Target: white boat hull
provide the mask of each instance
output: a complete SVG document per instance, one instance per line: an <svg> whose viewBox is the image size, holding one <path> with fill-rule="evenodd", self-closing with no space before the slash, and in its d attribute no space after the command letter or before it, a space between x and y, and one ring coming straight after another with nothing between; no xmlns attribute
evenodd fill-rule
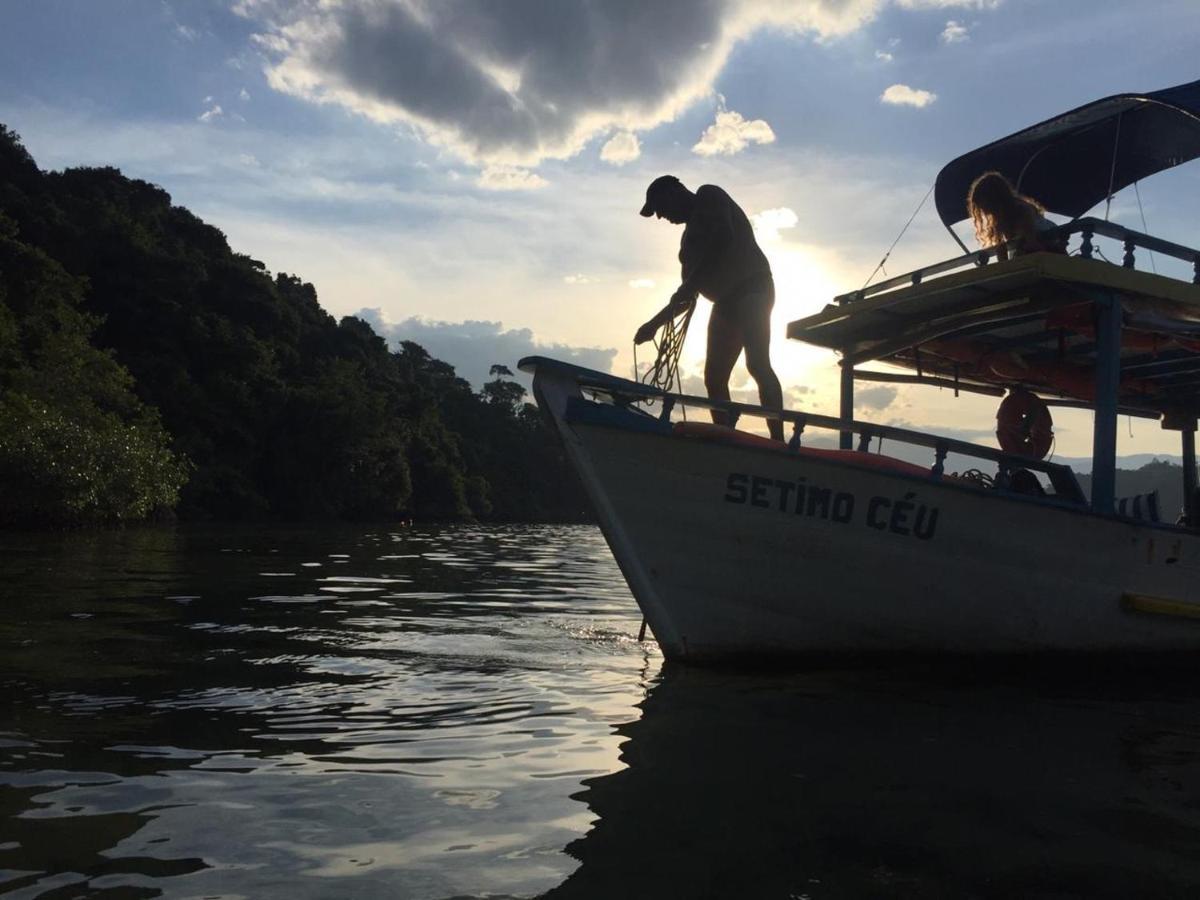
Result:
<svg viewBox="0 0 1200 900"><path fill-rule="evenodd" d="M553 416L597 508L605 536L667 658L698 660L826 654L897 653L995 653L1200 650L1200 576L1200 537L1186 531L1141 524L1028 498L997 495L982 489L771 450L733 446L608 424L573 420L566 407L579 390L570 379L539 373L537 396ZM1163 601L1170 615L1130 609L1131 597Z"/></svg>

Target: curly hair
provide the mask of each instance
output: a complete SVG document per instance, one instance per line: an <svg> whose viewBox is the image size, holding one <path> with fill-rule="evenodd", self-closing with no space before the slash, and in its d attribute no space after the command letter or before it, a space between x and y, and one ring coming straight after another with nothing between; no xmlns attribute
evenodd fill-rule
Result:
<svg viewBox="0 0 1200 900"><path fill-rule="evenodd" d="M967 198L967 208L973 222L977 239L982 247L989 248L1031 235L1035 232L1037 219L1045 212L1044 207L1037 201L1016 191L1007 179L1000 172L988 171L976 178L970 186Z"/></svg>

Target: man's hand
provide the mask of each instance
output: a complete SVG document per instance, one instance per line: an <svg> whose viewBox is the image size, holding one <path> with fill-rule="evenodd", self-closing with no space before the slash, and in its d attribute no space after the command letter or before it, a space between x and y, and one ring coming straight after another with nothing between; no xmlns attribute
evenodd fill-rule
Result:
<svg viewBox="0 0 1200 900"><path fill-rule="evenodd" d="M641 326L636 333L634 339L635 344L641 344L653 339L659 328L658 322L652 319Z"/></svg>
<svg viewBox="0 0 1200 900"><path fill-rule="evenodd" d="M657 331L665 324L675 318L695 302L694 295L690 297L677 291L671 298L667 305L652 318L641 326L636 333L634 338L635 344L640 344L653 339Z"/></svg>

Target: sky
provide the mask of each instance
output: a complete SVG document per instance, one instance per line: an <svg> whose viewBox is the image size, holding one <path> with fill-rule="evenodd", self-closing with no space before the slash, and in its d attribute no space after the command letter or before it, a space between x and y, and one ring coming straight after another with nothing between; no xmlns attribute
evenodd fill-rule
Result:
<svg viewBox="0 0 1200 900"><path fill-rule="evenodd" d="M750 216L777 279L771 354L790 406L837 414L836 357L784 338L786 322L817 312L836 295L862 286L915 210L917 214L882 271L892 276L959 253L925 196L941 166L963 152L1094 99L1121 92L1153 90L1197 79L1198 0L571 0L8 0L0 6L0 121L16 131L43 169L106 164L154 184L226 234L233 249L312 282L330 314L362 316L390 340L416 340L479 387L491 365L537 353L628 376L634 369L632 334L667 301L678 282L679 227L636 215L652 178L671 172L692 188L709 182L724 187ZM857 417L993 443L995 401L927 388L859 385ZM1194 162L1115 196L1109 218L1180 243L1197 244L1183 211L1195 208L1200 169ZM1178 452L1177 436L1148 421L1121 422L1120 453ZM1091 414L1056 411L1057 455L1090 454ZM707 303L700 302L681 365L687 391L700 394ZM755 402L753 386L741 364L733 375L734 398Z"/></svg>

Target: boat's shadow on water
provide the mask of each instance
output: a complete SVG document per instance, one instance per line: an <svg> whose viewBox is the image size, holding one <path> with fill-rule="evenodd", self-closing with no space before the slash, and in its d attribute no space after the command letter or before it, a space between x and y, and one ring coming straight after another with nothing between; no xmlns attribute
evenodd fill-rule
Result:
<svg viewBox="0 0 1200 900"><path fill-rule="evenodd" d="M667 668L642 704L642 718L623 727L623 771L593 779L578 796L599 817L588 834L566 848L582 866L547 897L1065 897L1198 896L1200 874L1200 669L1077 660L1050 668L1018 662L987 668L962 664L799 674L750 674Z"/></svg>

